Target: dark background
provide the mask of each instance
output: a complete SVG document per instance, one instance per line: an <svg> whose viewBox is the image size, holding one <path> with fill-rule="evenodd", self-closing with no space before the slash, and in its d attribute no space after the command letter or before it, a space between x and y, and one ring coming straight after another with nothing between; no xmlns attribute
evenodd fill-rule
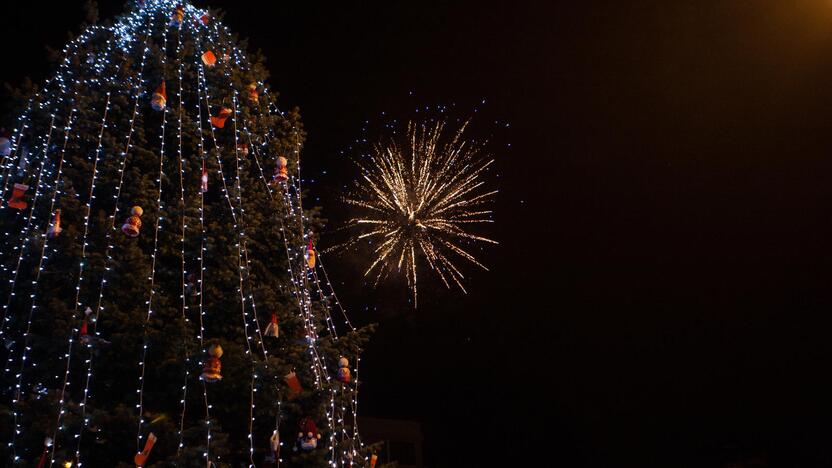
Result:
<svg viewBox="0 0 832 468"><path fill-rule="evenodd" d="M502 243L481 253L491 271L470 275L467 295L425 288L417 312L410 309L405 291L392 284L375 292L361 283L360 261L326 256L342 297L357 322L381 322L362 362L362 415L421 421L426 439L425 454L429 466L482 466L538 460L530 466L721 466L737 460L762 460L770 466L832 466L832 387L828 382L830 346L830 231L829 218L832 81L832 2L817 1L445 2L269 2L215 0L209 5L227 10L226 24L269 56L272 87L280 91L282 107L300 105L310 137L304 153L305 175L335 229L341 216L335 194L356 172L340 153L361 135L362 124L381 114L409 117L416 106L454 103L463 118L485 98L478 131L486 135L493 119L512 123L491 147L499 166L497 222L490 233ZM25 75L40 83L48 72L44 45L60 48L84 17L80 0L56 3L14 2L3 6L2 80L16 85ZM101 7L105 19L122 9L119 1Z"/></svg>

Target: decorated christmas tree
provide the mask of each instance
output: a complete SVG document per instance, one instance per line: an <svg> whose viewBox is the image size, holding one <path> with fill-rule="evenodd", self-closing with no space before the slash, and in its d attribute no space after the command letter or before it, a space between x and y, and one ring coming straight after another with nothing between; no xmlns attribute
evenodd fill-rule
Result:
<svg viewBox="0 0 832 468"><path fill-rule="evenodd" d="M120 18L88 27L63 48L54 73L42 87L21 94L20 115L0 144L2 159L0 237L3 385L0 434L4 459L18 466L370 466L375 460L361 444L356 421L359 353L371 330L353 328L336 297L314 244L321 222L318 209L303 206L299 161L305 136L297 109L283 112L267 83L263 57L248 53L243 43L223 26L217 13L167 0L133 1Z"/></svg>

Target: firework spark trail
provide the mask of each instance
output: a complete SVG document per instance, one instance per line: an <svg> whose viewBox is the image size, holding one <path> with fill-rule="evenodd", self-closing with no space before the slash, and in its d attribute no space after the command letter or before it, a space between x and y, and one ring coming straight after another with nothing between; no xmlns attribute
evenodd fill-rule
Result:
<svg viewBox="0 0 832 468"><path fill-rule="evenodd" d="M452 282L465 292L462 282L464 276L454 261L461 258L483 269L488 270L475 256L461 246L463 242L498 243L493 240L467 231L473 225L493 222L489 206L498 191L486 191L483 177L495 160L482 157L482 146L464 139L465 123L443 144L446 122L441 121L430 125L409 123L403 143L390 139L374 146L366 160L356 162L362 173L352 192L344 197L345 202L360 209L361 214L351 219L347 227L355 234L341 248L365 239L379 242L373 250L372 262L365 272L365 277L375 273L375 285L392 271L403 271L416 306L417 296L417 263L421 257L449 289Z"/></svg>

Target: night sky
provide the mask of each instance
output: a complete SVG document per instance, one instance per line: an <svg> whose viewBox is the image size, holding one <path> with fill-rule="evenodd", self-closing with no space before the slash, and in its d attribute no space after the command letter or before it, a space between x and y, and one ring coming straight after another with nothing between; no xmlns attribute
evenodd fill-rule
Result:
<svg viewBox="0 0 832 468"><path fill-rule="evenodd" d="M475 115L475 136L491 138L498 169L489 182L499 189L495 225L486 232L502 243L479 253L491 272L470 271L466 294L427 287L415 312L407 302L407 291L394 283L375 291L361 281L362 262L348 256L326 258L340 295L357 323L381 323L362 360L361 415L422 422L428 466L485 466L489 462L518 467L522 460L549 460L551 466L721 466L737 460L765 459L769 466L832 466L832 388L827 377L832 349L829 293L832 262L829 215L832 133L832 1L569 1L565 2L266 2L217 0L196 5L224 8L228 26L266 54L282 107L300 106L309 137L303 157L308 186L335 230L345 217L336 193L357 174L345 156L366 121L378 122L381 112L408 119L417 107L449 105L456 117ZM46 6L41 2L15 2L3 6L5 42L1 80L18 85L25 75L40 83L48 73L45 45L60 48L84 18L80 0ZM102 7L103 18L120 12L119 0Z"/></svg>

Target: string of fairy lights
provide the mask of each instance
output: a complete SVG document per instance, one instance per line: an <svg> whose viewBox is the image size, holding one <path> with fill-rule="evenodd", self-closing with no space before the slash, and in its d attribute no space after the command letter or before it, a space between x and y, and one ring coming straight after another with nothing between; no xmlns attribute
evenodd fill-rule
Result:
<svg viewBox="0 0 832 468"><path fill-rule="evenodd" d="M354 327L347 316L346 311L342 306L336 295L322 262L320 258L320 253L316 251L318 260L317 265L324 275L327 287L329 288L329 294L323 292L315 269L310 269L311 273L314 277L322 303L325 305L326 316L332 326L331 331L336 340L337 336L334 325L331 320L331 313L330 300L336 304L341 312L350 331L355 331ZM356 356L355 362L353 366L353 372L355 376L356 387L350 402L352 418L352 436L347 435L343 415L339 421L343 438L348 438L350 441L350 449L341 454L346 459L351 459L358 454L354 443L358 441L359 447L363 446L360 441L356 416L357 412L358 363L361 357ZM260 175L270 197L274 197L270 185L266 179L259 161L258 152L252 143L249 136L249 143L253 150L252 153ZM292 202L293 198L288 197L284 201L288 209L288 214L293 215L297 212L302 212L300 207L294 207ZM292 276L292 282L295 283L294 275L294 271L291 265L291 260L292 256L289 251L290 247L286 242L287 257L290 263L289 271ZM295 179L294 189L301 194L300 177ZM296 144L295 149L297 158L299 159L299 145ZM330 403L330 407L333 408L333 419L334 417L334 407L335 403L333 398ZM282 218L278 217L281 224L280 230L283 232L283 227ZM288 193L288 186L284 184L284 194ZM299 302L303 308L303 297L299 297ZM344 415L344 409L342 406L340 414ZM296 138L297 136L297 129L293 127ZM334 455L334 438L332 450ZM269 102L269 109L271 109L271 102ZM277 109L281 116L284 115ZM267 90L265 95L268 99ZM335 430L331 431L334 435ZM267 142L262 145L266 146Z"/></svg>
<svg viewBox="0 0 832 468"><path fill-rule="evenodd" d="M309 270L314 277L322 303L325 305L326 316L328 321L331 326L331 332L337 341L337 336L334 325L331 320L331 312L330 301L324 298L331 298L337 305L351 331L355 330L346 313L335 293L322 262L317 265L322 271L325 277L326 283L330 290L330 294L325 294L321 289L317 274L314 268ZM349 451L342 455L351 459L357 454L354 443L357 439L359 446L364 446L360 442L356 414L357 416L357 403L358 362L360 359L357 355L353 370L355 376L356 388L351 399L352 415L352 437L349 437L351 447ZM303 229L303 212L300 203L302 190L300 186L300 173L297 178L293 178L293 187L297 195L298 207L295 208L291 197L288 197L288 185L284 184L284 195L287 195L285 206L287 206L289 214L299 213L301 232L305 232ZM270 185L266 179L259 161L258 152L255 146L251 140L251 136L247 128L244 128L249 139L249 145L252 149L252 153L260 175L270 197L273 198L273 193ZM289 262L289 270L292 280L293 285L298 286L295 282L294 273L292 266L292 256L285 235L283 236ZM265 89L264 97L268 100L268 104L267 109L271 112L273 107L279 115L284 116L273 102L268 95L268 88L262 83L257 84ZM297 128L292 125L296 143L294 147L295 155L298 162L300 158L299 151L299 141ZM300 308L305 309L304 303L308 296L298 296ZM284 230L282 218L278 217L281 232L285 231ZM330 403L330 407L333 408L332 418L334 418L334 397ZM341 426L342 435L346 437L346 430L343 424ZM267 145L269 135L267 134L264 140L263 147ZM234 48L235 56L243 53ZM334 456L334 445L331 449ZM340 423L344 422L342 416ZM300 259L303 264L307 263ZM303 289L308 292L308 288ZM331 420L330 415L327 418Z"/></svg>
<svg viewBox="0 0 832 468"><path fill-rule="evenodd" d="M5 201L9 182L12 178L12 168L17 167L18 158L22 153L21 149L23 138L30 124L35 99L40 97L40 93L36 92L28 101L25 109L18 119L18 127L13 130L11 137L9 151L9 155L4 157L2 177L3 181L2 191L0 191L0 213L6 212L7 204ZM4 307L0 321L0 337L5 329L6 310ZM8 240L10 232L7 230L2 233L2 244L8 247ZM57 78L51 78L44 84L44 92L46 92L57 79ZM5 260L1 266L4 273L8 271ZM4 258L7 253L11 253L7 248L0 252ZM66 70L62 67L58 71L58 77ZM24 162L28 154L24 154L19 160Z"/></svg>
<svg viewBox="0 0 832 468"><path fill-rule="evenodd" d="M91 39L101 28L92 27L83 34L68 44L63 50L64 57L55 76L47 82L42 93L36 93L32 98L38 102L38 109L50 108L50 118L48 127L38 139L43 143L42 147L48 149L49 142L55 127L55 114L58 110L53 110L53 100L62 96L66 93L66 84L70 79L72 72L69 65L78 54L80 45ZM3 252L17 251L17 259L9 274L9 288L7 297L2 310L2 326L0 326L0 338L3 338L12 322L12 317L9 313L9 308L14 297L22 261L29 243L29 236L35 214L34 210L38 197L34 196L25 224L22 226L17 238L17 245L11 246L6 235ZM17 156L17 164L12 160L10 164L19 168L20 175L19 180L27 180L29 176L29 171L32 167L28 150L19 150L25 129L30 125L22 124L20 131L20 137L14 151ZM49 86L56 83L61 95L56 94L57 91L49 92ZM10 372L9 365L12 359L8 359L5 368L5 372ZM7 207L9 202L3 202L0 209ZM42 95L46 97L46 101L39 101ZM46 152L40 154L42 163ZM9 176L4 183L8 183Z"/></svg>
<svg viewBox="0 0 832 468"><path fill-rule="evenodd" d="M139 116L145 66L150 48L147 44L155 19L154 15L149 15L147 22L148 26L143 38L139 43L143 45L137 76L131 88L134 96L131 116L123 150L119 153L118 174L118 182L113 196L114 204L113 209L108 219L108 227L106 231L104 257L105 261L98 287L98 295L92 321L92 334L98 338L99 333L97 329L101 313L104 308L102 304L107 283L107 278L113 262L112 252L114 248L113 241L113 232L117 230L115 223L119 213L120 202L124 180L124 174L134 135L136 120ZM74 437L76 442L75 457L77 466L82 466L81 455L81 443L83 435L83 429L88 427L90 422L86 415L87 408L90 397L90 387L93 376L94 362L94 353L90 353L86 360L87 368L81 406L81 419L82 423ZM134 37L130 29L124 30L129 25L140 22L142 18L137 10L122 24L118 24L114 27L118 37ZM69 376L71 356L67 356L67 362L66 373L62 390L62 396L65 392ZM53 434L54 443L52 449L51 463L55 463L54 452L57 443L57 437ZM63 413L63 396L60 407ZM56 430L60 422L58 418ZM125 50L131 50L131 46Z"/></svg>
<svg viewBox="0 0 832 468"><path fill-rule="evenodd" d="M255 403L254 398L255 382L257 374L255 368L255 357L252 352L251 342L252 338L249 331L249 324L247 316L244 283L244 269L242 255L243 234L238 217L229 193L223 168L222 153L214 127L214 121L209 125L211 138L214 148L214 153L217 164L219 178L223 182L221 191L231 213L233 226L236 236L234 247L237 251L237 268L238 280L237 291L238 291L243 329L246 341L246 354L251 361L252 371L252 377L249 390L249 419L248 423L249 457L251 461L253 455L254 443L252 430L254 421L253 411ZM205 106L210 116L211 98L208 88L204 65L201 60L198 66ZM204 42L207 46L219 46L218 42L216 38Z"/></svg>
<svg viewBox="0 0 832 468"><path fill-rule="evenodd" d="M73 118L77 112L74 107L70 112L64 134L64 141L59 158L53 185L54 187L49 211L51 215L49 225L42 238L43 243L42 248L40 264L36 280L39 279L40 274L45 259L44 255L51 232L55 236L60 234L60 230L59 219L55 219L56 213L55 207L58 195L62 193L60 189L61 178L66 152L68 142L73 123ZM55 428L52 434L52 440L55 439L58 425L63 414L62 408L57 417ZM71 352L73 343L70 339L65 357L67 361ZM62 391L62 395L59 401L59 406L63 407L64 401L64 395ZM52 449L54 455L54 443ZM50 459L54 459L53 455ZM65 390L65 383L63 387Z"/></svg>
<svg viewBox="0 0 832 468"><path fill-rule="evenodd" d="M19 405L23 389L23 374L27 360L28 353L31 349L29 343L31 329L33 317L33 308L30 308L25 329L23 333L23 343L21 351L21 362L20 367L15 375L16 381L14 388L13 406L14 426L11 442L13 457L17 461L16 447L15 443L17 439L22 433L22 427L20 423ZM44 156L41 160L35 187L35 194L34 198L36 201L41 191L41 183L46 159ZM27 224L31 225L34 218L35 201L30 211L29 219ZM48 148L51 141L51 130L49 136L44 143L44 151ZM54 126L55 114L52 114L51 126ZM10 362L13 355L10 349L9 358ZM34 300L34 293L29 298Z"/></svg>
<svg viewBox="0 0 832 468"><path fill-rule="evenodd" d="M223 198L229 209L236 238L238 288L241 317L251 369L248 433L250 466L254 466L256 393L259 387L258 354L266 364L268 354L259 319L246 231L244 189L241 176L247 168L242 157L251 154L270 200L283 206L283 212L275 212L286 254L290 286L304 328L311 373L317 390L330 393L326 413L329 461L332 466L343 466L359 454L360 441L356 419L359 357L351 365L353 385L336 384L327 369L334 356L325 356L319 345L318 320L325 326L326 334L335 342L339 337L332 310L338 308L350 332L355 330L333 289L318 253L310 241L313 237L302 203L302 180L300 174L300 138L298 128L291 122L295 143L292 148L296 172L274 186L266 177L260 160L278 162L277 155L266 155L274 130L269 127L261 137L254 137L239 107L243 98L231 75L232 65L249 72L246 54L234 45L230 31L212 18L211 26L201 21L181 21L177 27L176 70L178 80L177 145L180 221L178 237L180 261L180 309L183 320L189 323L187 287L197 288L200 356L205 352L207 308L204 303L207 245L205 191L199 189L199 274L191 281L186 252L188 228L186 194L187 167L183 151L183 129L186 104L183 83L183 29L206 48L223 51L220 71L228 86L227 96L233 132L233 166L224 167L223 154L230 156L231 147L224 150L212 124L208 126ZM25 386L26 366L38 366L28 358L32 320L38 308L37 283L50 254L49 234L55 227L64 155L73 130L74 107L60 126L57 110L51 112L45 134L38 139L43 151L34 153L38 160L22 147L35 109L51 109L75 101L70 96L71 59L97 34L109 34L104 54L97 56L90 67L102 77L111 69L112 78L89 78L83 85L101 88L120 83L115 75L120 68L109 60L114 49L125 51L124 61L138 45L141 55L136 78L125 78L124 95L133 98L133 108L123 148L115 159L117 180L106 225L100 279L86 316L95 338L100 335L96 327L103 312L108 279L116 263L113 256L125 174L145 90L144 73L157 18L167 18L177 2L162 0L143 3L109 27L92 26L64 48L65 59L53 80L59 86L50 93L47 86L30 100L11 139L12 152L2 164L3 196L12 180L20 179L22 173L37 178L31 205L18 236L5 235L3 253L16 252L18 257L6 271L9 280L0 333L10 335L15 320L9 312L32 234L42 225L40 254L37 258L27 321L20 331L20 371L15 374L15 409ZM160 232L164 229L166 205L162 187L166 181L168 108L161 112L155 222L140 357L137 395L137 453L145 437L144 393L151 342L148 336L160 289L157 260L160 250ZM72 315L76 319L85 303L83 294L85 279L91 276L89 231L102 163L112 160L104 154L104 135L113 125L109 122L113 91L105 91L95 150L88 158L91 164L83 212ZM208 158L203 125L203 107L210 117L213 104L225 109L225 101L213 102L201 55L204 50L193 50L197 75L195 127L203 175L207 173ZM50 466L59 461L55 459L70 380L73 345L80 330L74 325L67 341L61 396L52 435ZM74 435L76 466L82 466L81 439L90 422L86 413L91 397L95 353L85 356L84 389L80 406L82 422ZM185 352L178 449L185 447L185 429L192 354ZM211 464L211 407L207 385L202 381L206 431L204 460ZM64 128L64 144L54 169L47 158L56 128ZM271 99L267 85L257 81L268 104L264 106L269 117L275 113L290 122ZM42 220L35 210L38 199L52 187L48 216ZM168 30L161 35L160 66L164 75L168 65ZM15 451L15 442L22 433L18 411L14 409L15 428L10 446L15 462L22 460ZM186 4L183 10L196 18L207 13ZM9 373L16 356L12 344L5 368ZM278 398L275 434L280 427L281 402ZM299 246L290 242L289 230L303 240ZM10 236L19 242L10 246ZM311 289L315 289L317 301L312 298ZM317 262L307 260L309 255L317 258ZM226 177L233 177L229 188ZM322 306L313 310L313 302Z"/></svg>
<svg viewBox="0 0 832 468"><path fill-rule="evenodd" d="M142 431L144 423L144 387L145 389L148 349L150 344L149 339L149 324L153 314L153 301L155 294L155 286L159 233L164 218L163 213L164 204L162 200L163 188L165 152L166 148L165 141L168 107L164 106L162 110L161 127L160 131L159 170L156 182L158 186L156 205L157 215L153 230L154 234L153 248L151 256L151 265L149 278L149 290L147 303L147 310L143 324L143 332L144 336L139 364L140 370L139 384L137 390L138 402L136 406L138 417L138 424L136 440L137 444L137 453L141 452L143 435ZM166 32L163 32L163 42L160 54L160 66L164 80L166 72L168 39Z"/></svg>
<svg viewBox="0 0 832 468"><path fill-rule="evenodd" d="M195 106L197 114L196 127L199 136L198 144L202 170L199 197L200 241L200 250L198 255L199 267L198 287L199 305L199 330L198 334L201 352L205 353L205 322L206 314L204 306L204 276L205 270L204 259L206 252L205 203L205 194L208 189L207 157L205 147L205 141L203 129L202 101L203 91L201 84L202 76L201 69L196 82L197 100ZM203 455L206 463L210 463L211 430L210 405L208 397L207 384L202 380L203 398L205 410L206 438L206 447ZM201 63L200 55L194 53L195 66L199 71ZM199 43L200 37L197 32L194 36L194 42ZM204 362L200 360L198 365L202 366Z"/></svg>
<svg viewBox="0 0 832 468"><path fill-rule="evenodd" d="M23 256L30 241L29 235L37 226L35 210L40 194L49 189L42 183L44 173L48 172L47 157L56 124L56 118L63 101L55 97L68 95L67 83L72 74L68 65L78 54L79 46L89 40L100 29L92 28L64 48L64 59L53 82L57 83L59 89L47 96L47 100L39 103L39 109L47 108L50 116L49 128L40 139L43 143L33 201L29 209L26 223L18 239L22 245L17 245L18 257L10 284L8 298L4 308L4 320L1 334L7 332L13 316L7 313L14 297ZM33 284L33 290L29 297L31 301L25 330L21 338L22 344L20 366L15 376L15 384L13 389L12 412L14 423L13 432L9 445L14 463L19 461L16 442L23 432L20 418L19 405L22 397L24 384L24 373L28 359L30 334L36 305L35 287L40 277L46 252L44 240ZM4 372L10 372L14 356L14 340L7 336L8 356ZM71 128L70 123L75 111L73 106L64 127L65 143ZM23 164L24 170L29 167L29 152L21 152L20 160ZM56 196L59 177L56 177L53 197ZM51 213L46 222L51 224ZM49 226L45 227L47 234ZM31 365L36 368L37 363Z"/></svg>
<svg viewBox="0 0 832 468"><path fill-rule="evenodd" d="M177 31L177 42L176 55L178 65L177 69L178 91L178 123L177 138L178 142L177 153L180 195L179 201L180 207L180 258L181 262L180 275L181 286L180 290L181 310L182 319L186 324L189 320L187 316L186 279L186 260L185 255L186 237L186 212L185 195L183 142L183 73L184 61L182 55L182 23L180 22ZM190 377L190 355L187 336L183 335L183 344L185 365L183 366L184 376L182 388L181 409L179 421L179 436L178 453L184 448L184 430L187 407L188 385Z"/></svg>
<svg viewBox="0 0 832 468"><path fill-rule="evenodd" d="M55 218L56 214L55 208L58 195L62 193L60 190L60 183L67 146L74 121L72 120L77 111L73 106L67 119L67 123L64 129L63 143L60 155L58 161L53 184L53 188L49 211L50 215L50 220L41 237L42 241L41 251L35 281L37 283L43 270L44 263L46 259L47 248L49 239L60 233L60 229L59 220ZM67 357L71 352L72 342L71 340L68 346ZM32 308L32 313L36 307L33 295ZM58 404L63 405L63 396ZM53 441L55 436L53 431Z"/></svg>
<svg viewBox="0 0 832 468"><path fill-rule="evenodd" d="M249 138L249 145L253 150L254 158L258 167L258 171L267 188L267 191L271 198L272 194L271 189L265 179L259 160L255 146L251 140L250 134L245 126L245 122L243 119L244 130ZM334 396L335 390L332 388L333 397L330 402L330 407L331 409L327 416L333 435L335 432L334 424L335 416L335 400ZM324 302L327 320L332 334L337 341L337 334L335 331L334 325L331 320L331 316L330 309L327 302L325 300ZM301 232L303 232L303 214L302 207L298 206L296 211L292 206L291 199L289 203L285 205L290 207L290 213L295 212L300 213L300 220ZM314 275L321 299L323 300L325 295L320 288L320 283L317 278L317 274L313 268L308 270L307 275ZM306 295L300 299L307 304L311 302L310 298L308 296L308 286L304 290ZM335 459L334 455L335 451L334 442L334 435L331 439L331 445L330 449L332 453L332 460ZM301 191L299 185L300 177L297 178L298 184L295 188L297 194L300 195ZM237 58L239 52L235 47L233 57ZM354 435L357 436L357 425L353 424ZM342 427L342 434L346 434L346 430ZM235 139L236 145L239 149L239 142ZM357 406L357 401L354 401L353 408ZM342 423L344 422L342 417L338 422ZM297 136L297 129L294 129L296 138ZM297 199L299 203L301 199L298 195ZM327 380L329 380L327 372L323 375L327 376ZM295 145L296 152L299 145ZM237 59L238 65L245 65L239 63ZM290 264L290 273L292 269ZM342 307L342 313L345 313ZM287 189L284 193L288 193ZM334 290L332 294L334 297ZM351 324L348 325L352 328ZM338 303L338 304L340 308L340 303ZM343 407L342 409L342 415L343 413Z"/></svg>
<svg viewBox="0 0 832 468"><path fill-rule="evenodd" d="M302 191L300 185L300 176L298 173L298 177L291 179L293 180L292 187L297 198L289 197L286 204L290 215L294 215L296 212L298 218L301 231L304 233L304 238L305 240L308 236L303 227L304 216L301 204L301 195ZM308 286L303 288L304 293L300 298L302 308L309 312L308 317L312 315L308 308L308 304L311 303L311 298L309 298L308 293L309 289ZM293 130L296 137L295 153L297 161L299 161L299 139L297 139L297 130L293 125ZM354 417L353 428L353 436L352 441L358 439L358 433L357 424ZM259 160L255 159L258 165L258 167L261 177L268 188L268 182L266 182L262 169L259 164ZM355 411L357 408L357 396L352 399L352 406ZM330 422L334 419L334 410L333 413L328 414L327 417ZM306 270L305 265L306 263L302 257L297 260L304 265L303 269ZM334 398L333 397L329 406L334 409ZM289 191L287 186L285 186L284 194L288 195ZM350 454L352 455L356 453L353 445L353 447ZM237 56L238 50L234 49L235 57ZM329 381L329 375L324 372L324 374ZM297 206L292 202L297 199ZM334 456L331 464L335 465ZM329 310L328 303L323 304L327 306L326 309ZM254 150L255 158L257 158L257 154ZM314 268L307 271L314 272ZM313 349L317 355L317 349L313 348ZM334 447L331 447L332 451L334 455ZM335 296L334 291L330 295ZM353 325L349 324L351 330ZM271 190L268 190L268 191L271 196ZM271 109L271 101L270 103L269 109ZM254 148L254 145L249 145L253 148ZM289 257L291 263L291 254ZM334 397L334 388L332 391ZM353 410L353 416L356 414ZM342 428L342 432L346 431ZM342 308L342 312L345 313L345 312ZM298 172L299 170L299 163L298 165ZM357 368L356 370L356 377L357 375ZM312 329L314 333L314 328L312 328ZM357 395L357 392L353 393ZM300 257L300 255L296 256Z"/></svg>
<svg viewBox="0 0 832 468"><path fill-rule="evenodd" d="M237 123L239 119L237 111L237 96L230 74L229 55L227 51L223 55L222 71L231 93L232 104L231 115L234 131L235 181L234 185L239 212L235 214L235 208L226 186L225 177L222 171L222 163L221 152L218 147L216 153L219 170L219 174L223 181L223 191L232 214L234 225L237 237L239 288L240 293L242 317L252 368L249 392L249 418L248 423L249 459L252 466L254 465L254 456L255 444L254 439L255 405L255 395L257 388L257 374L255 357L251 352L251 348L248 328L249 324L248 313L245 306L246 300L251 304L253 319L264 361L267 356L256 313L256 302L251 292L253 288L249 287L249 294L246 298L245 287L251 274L251 269L247 251L247 241L245 231L244 207L242 201L241 190L239 155L239 145ZM213 22L214 37L212 42L217 46L221 46L221 39L218 30L218 22Z"/></svg>
<svg viewBox="0 0 832 468"><path fill-rule="evenodd" d="M303 313L303 308L301 295L297 289L297 283L295 280L295 272L291 261L289 243L287 239L285 225L282 216L276 216L278 223L280 235L283 241L283 245L287 260L287 271L290 275L291 293L297 300L301 314ZM259 150L252 139L249 130L243 120L244 132L248 141L248 145L251 149L251 153L259 174L270 200L274 201L275 197L271 186L266 178L258 155ZM282 400L278 397L274 434L279 434ZM262 147L268 146L268 133L263 140ZM281 460L278 453L276 462L279 468ZM278 449L283 444L278 440ZM263 83L257 83L262 87Z"/></svg>
<svg viewBox="0 0 832 468"><path fill-rule="evenodd" d="M247 238L245 228L245 209L243 205L242 196L240 156L241 145L239 135L238 122L245 126L244 120L240 118L238 103L239 99L239 93L234 84L230 74L230 65L231 55L227 51L224 56L223 74L228 84L231 95L232 105L235 165L235 196L239 212L238 216L239 224L239 233L243 258L246 282L249 286L249 292L246 298L251 303L253 319L258 342L262 352L264 359L269 355L265 347L261 329L257 318L256 303L253 293L253 288L249 279L251 274L251 263L248 255ZM214 22L214 28L217 44L222 40L218 33L218 23ZM225 45L233 48L229 42ZM234 63L239 66L239 62Z"/></svg>
<svg viewBox="0 0 832 468"><path fill-rule="evenodd" d="M107 121L109 114L111 99L111 92L107 91L99 130L94 161L91 172L90 188L84 218L84 228L81 243L81 255L78 267L78 277L75 289L75 296L72 317L76 317L80 302L80 297L86 263L86 254L88 245L87 238L89 231L89 222L92 204L95 198L95 187L98 176L98 164L100 160L104 132L107 127ZM61 397L59 401L59 408L53 432L52 456L50 458L50 467L54 462L55 441L61 426L62 419L65 414L66 392L69 381L73 346L78 329L73 326L67 339L67 352L64 357L66 361L65 372L61 388ZM104 59L93 64L94 69L98 72L87 84L101 86L100 80L96 77L102 75L107 64L106 60L113 48L113 39L109 38L106 43ZM110 79L114 78L118 68L111 72ZM85 401L81 407L85 413Z"/></svg>

